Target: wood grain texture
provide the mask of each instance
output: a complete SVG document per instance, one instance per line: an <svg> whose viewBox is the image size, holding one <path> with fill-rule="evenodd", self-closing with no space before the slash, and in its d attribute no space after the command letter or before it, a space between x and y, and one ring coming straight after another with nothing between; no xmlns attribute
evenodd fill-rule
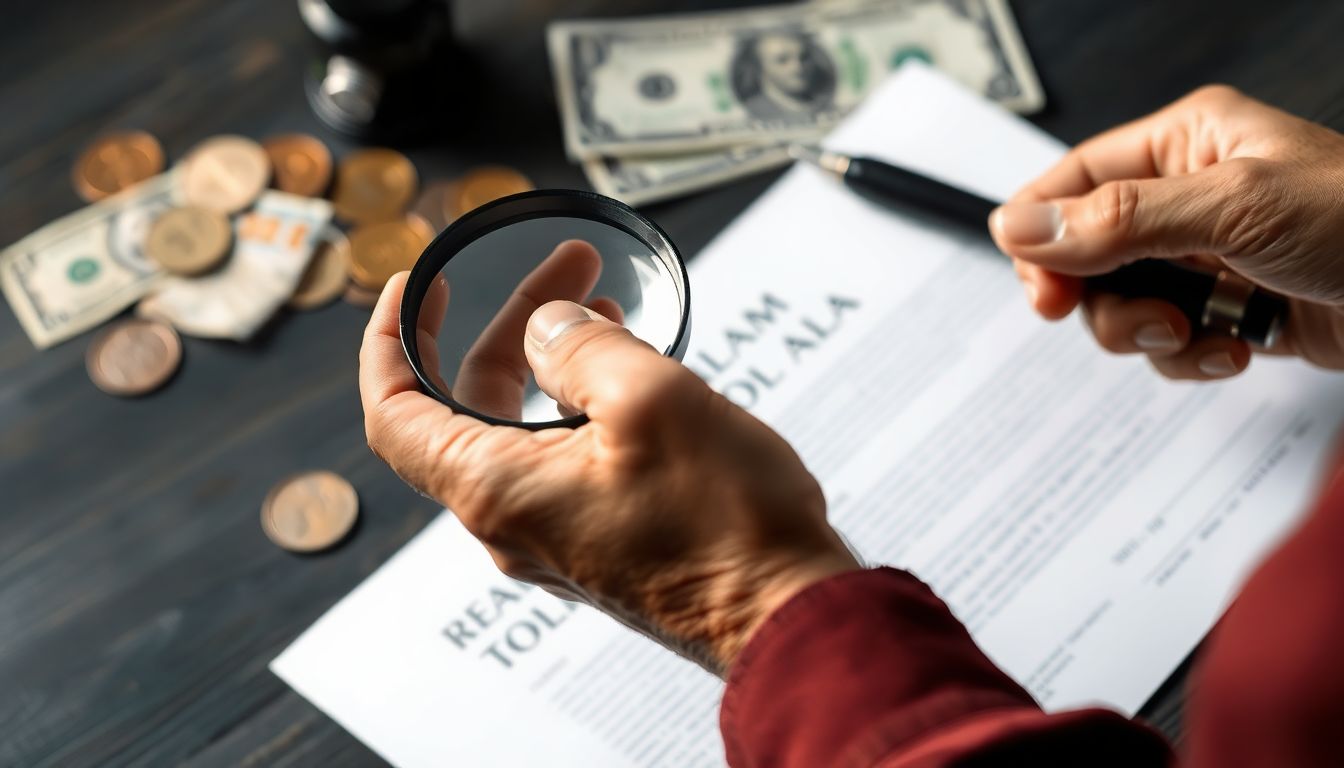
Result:
<svg viewBox="0 0 1344 768"><path fill-rule="evenodd" d="M268 661L431 519L438 509L403 486L365 447L356 388L356 353L366 313L339 303L315 312L283 314L248 346L185 339L185 367L164 391L143 400L117 400L94 390L82 368L88 334L39 354L8 311L0 310L0 765L377 765L378 758L288 689L265 668ZM317 125L302 96L301 74L308 61L307 38L292 1L123 0L119 4L49 0L7 8L0 36L0 240L6 244L80 204L69 184L70 167L86 142L107 129L140 128L159 136L171 161L212 133L235 132L259 138L282 131L315 132L340 156L353 145ZM1141 3L1017 0L1015 8L1050 101L1036 123L1069 142L1154 109L1204 82L1225 81L1304 116L1344 129L1344 69L1338 62L1344 5L1307 0ZM464 2L455 8L460 40L474 64L464 72L459 114L433 144L406 148L424 177L448 176L480 162L513 164L544 186L587 186L564 157L541 37L546 17L706 7L712 2ZM295 557L269 544L258 525L259 506L269 486L288 473L324 467L345 475L361 493L362 521L348 544L323 556ZM648 210L684 250L693 255L774 178L769 174ZM1144 709L1144 715L1172 736L1179 733L1183 671Z"/></svg>

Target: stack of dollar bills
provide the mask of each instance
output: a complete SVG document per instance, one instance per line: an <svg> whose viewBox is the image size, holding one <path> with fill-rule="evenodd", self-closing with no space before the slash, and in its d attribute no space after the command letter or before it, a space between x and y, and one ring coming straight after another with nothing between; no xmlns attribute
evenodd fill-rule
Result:
<svg viewBox="0 0 1344 768"><path fill-rule="evenodd" d="M889 73L911 59L923 60L1010 109L1029 114L1044 105L1041 87L1005 0L834 0L723 12L617 20L556 22L548 29L548 43L569 156L581 163L596 191L636 205L681 195L787 163L788 142L815 143Z"/></svg>

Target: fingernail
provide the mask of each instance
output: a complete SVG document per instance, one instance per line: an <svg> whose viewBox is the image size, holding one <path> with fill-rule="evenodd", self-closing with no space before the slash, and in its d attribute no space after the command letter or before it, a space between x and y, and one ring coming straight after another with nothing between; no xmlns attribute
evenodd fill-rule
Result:
<svg viewBox="0 0 1344 768"><path fill-rule="evenodd" d="M567 301L552 301L539 308L532 314L527 327L527 338L538 348L544 350L567 331L576 325L593 319L584 308L577 304Z"/></svg>
<svg viewBox="0 0 1344 768"><path fill-rule="evenodd" d="M1223 377L1237 373L1237 367L1232 357L1227 352L1219 352L1207 355L1200 359L1198 365L1200 371L1207 376L1216 377Z"/></svg>
<svg viewBox="0 0 1344 768"><path fill-rule="evenodd" d="M1174 351L1180 348L1180 343L1171 326L1163 322L1153 322L1139 327L1134 334L1134 342L1139 349L1147 351Z"/></svg>
<svg viewBox="0 0 1344 768"><path fill-rule="evenodd" d="M1065 224L1060 207L1054 203L1009 203L1000 207L994 212L999 233L1008 242L1020 245L1040 245L1060 240L1064 234Z"/></svg>
<svg viewBox="0 0 1344 768"><path fill-rule="evenodd" d="M1036 308L1038 296L1039 296L1039 289L1035 283L1029 280L1024 283L1024 285L1026 294L1030 305L1033 309Z"/></svg>

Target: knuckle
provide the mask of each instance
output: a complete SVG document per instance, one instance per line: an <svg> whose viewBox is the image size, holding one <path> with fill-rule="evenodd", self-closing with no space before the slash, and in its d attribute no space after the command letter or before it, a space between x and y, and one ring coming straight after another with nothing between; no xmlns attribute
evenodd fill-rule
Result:
<svg viewBox="0 0 1344 768"><path fill-rule="evenodd" d="M682 366L670 360L659 358L650 360L650 364L640 367L638 377L630 381L607 380L603 383L606 399L629 417L648 420L660 412L676 412L700 380Z"/></svg>
<svg viewBox="0 0 1344 768"><path fill-rule="evenodd" d="M1115 237L1121 237L1131 234L1135 226L1140 199L1140 186L1135 180L1118 180L1104 183L1094 192L1094 208L1093 212L1097 226L1103 231Z"/></svg>
<svg viewBox="0 0 1344 768"><path fill-rule="evenodd" d="M1271 162L1255 159L1227 160L1221 192L1223 204L1219 206L1214 228L1214 241L1221 245L1228 256L1267 254L1276 251L1275 246L1287 237L1292 230L1289 207L1281 196L1275 191L1278 186L1278 171Z"/></svg>
<svg viewBox="0 0 1344 768"><path fill-rule="evenodd" d="M1224 105L1233 103L1244 98L1242 92L1236 88L1226 84L1216 83L1202 86L1191 92L1187 98L1192 101L1199 103L1211 105Z"/></svg>
<svg viewBox="0 0 1344 768"><path fill-rule="evenodd" d="M364 421L366 442L371 451L382 460L387 461L384 447L387 429L386 400L366 411Z"/></svg>

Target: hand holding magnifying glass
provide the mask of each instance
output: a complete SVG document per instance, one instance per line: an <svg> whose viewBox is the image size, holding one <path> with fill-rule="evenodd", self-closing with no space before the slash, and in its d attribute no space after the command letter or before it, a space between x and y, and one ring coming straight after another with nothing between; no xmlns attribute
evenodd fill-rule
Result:
<svg viewBox="0 0 1344 768"><path fill-rule="evenodd" d="M403 351L398 311L408 276L401 272L389 282L371 319L360 354L360 382L369 444L405 481L448 506L508 575L537 584L558 595L587 602L719 674L726 670L759 623L795 593L816 581L860 566L827 523L822 491L790 446L764 424L722 397L690 371L598 312L567 301L548 302L535 311L493 315L493 328L502 331L523 317L525 326L515 345L543 393L587 415L579 428L500 426L458 411L425 394ZM520 387L514 367L499 367L487 353L462 369L422 359L431 369L453 371L451 395L468 399L465 389L500 387L504 395L492 405L514 407ZM440 281L424 297L428 307L413 330L422 350L439 349L435 336L448 328L435 315L450 312L466 289ZM563 243L516 287L527 287L567 263L588 262L593 253L585 243ZM547 293L583 294L583 282L545 281Z"/></svg>

